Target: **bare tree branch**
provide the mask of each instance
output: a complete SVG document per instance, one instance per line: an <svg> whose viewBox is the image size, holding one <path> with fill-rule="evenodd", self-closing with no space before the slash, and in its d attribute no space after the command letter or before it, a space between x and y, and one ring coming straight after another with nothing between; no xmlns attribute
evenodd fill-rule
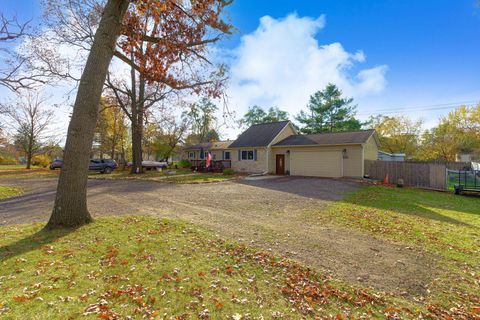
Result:
<svg viewBox="0 0 480 320"><path fill-rule="evenodd" d="M0 41L4 41L15 40L27 34L27 28L30 21L24 23L20 23L15 16L11 18L7 18L0 12Z"/></svg>
<svg viewBox="0 0 480 320"><path fill-rule="evenodd" d="M11 50L11 48L15 42L27 36L30 21L23 22L19 22L15 16L8 18L1 14L0 15L0 59L1 63L0 72L0 85L5 87L12 91L16 91L20 89L33 89L36 85L46 83L47 80L42 72L30 72L28 66L29 58L21 55Z"/></svg>
<svg viewBox="0 0 480 320"><path fill-rule="evenodd" d="M49 110L44 107L47 99L38 92L29 91L18 93L16 101L8 106L8 115L13 122L12 125L14 129L14 138L16 146L25 153L27 160L27 169L30 168L32 158L39 150L42 146L44 142L48 137L46 134L48 127L52 120L54 115L53 111Z"/></svg>

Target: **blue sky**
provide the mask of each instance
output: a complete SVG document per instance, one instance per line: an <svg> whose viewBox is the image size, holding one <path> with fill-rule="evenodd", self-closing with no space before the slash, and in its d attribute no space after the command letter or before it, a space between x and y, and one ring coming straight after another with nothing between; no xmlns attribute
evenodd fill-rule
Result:
<svg viewBox="0 0 480 320"><path fill-rule="evenodd" d="M391 0L377 1L367 0L345 1L326 0L308 1L274 0L270 1L237 0L229 9L229 15L238 32L229 39L220 44L218 49L225 52L232 71L232 85L228 93L231 98L231 108L241 116L250 104L259 104L267 107L274 105L285 109L293 115L305 107L307 92L296 92L306 87L310 94L324 86L325 82L338 82L347 94L353 96L358 106L358 116L365 117L378 111L388 114L401 111L414 118L422 118L428 127L436 123L438 117L452 108L436 109L439 104L480 101L480 11L475 0ZM41 13L37 0L1 0L3 13L17 12L21 18L38 17ZM302 81L302 72L292 74L293 67L309 75L304 78L308 85L289 85ZM315 63L297 64L296 56L304 60L316 59ZM337 55L345 55L330 68L329 61ZM256 70L264 65L272 79ZM302 45L312 54L301 56ZM278 63L279 56L285 55L285 63ZM284 31L285 44L280 40ZM291 94L292 99L286 97L285 91ZM261 23L260 18L270 16ZM290 46L297 45L296 52Z"/></svg>
<svg viewBox="0 0 480 320"><path fill-rule="evenodd" d="M480 13L475 0L409 0L395 1L391 0L377 1L368 0L346 1L327 0L307 1L254 1L238 0L229 9L233 24L241 31L226 45L234 47L242 34L247 34L257 29L259 17L269 15L275 18L281 18L293 12L301 16L317 17L325 13L327 22L326 28L318 34L321 43L341 42L347 51L364 50L370 63L389 64L389 83L410 86L412 80L418 82L428 81L433 89L437 88L441 91L451 88L453 78L456 86L468 90L479 90L478 75L480 68Z"/></svg>
<svg viewBox="0 0 480 320"><path fill-rule="evenodd" d="M372 110L383 110L395 107L406 107L410 108L462 101L480 101L480 11L475 0L434 0L371 1L366 0L352 1L321 0L315 1L240 1L235 2L230 10L231 19L240 32L226 44L232 48L238 45L241 36L253 32L258 26L259 18L266 15L281 19L294 11L299 16L317 17L324 14L326 18L326 26L316 34L316 38L320 44L341 43L345 50L351 52L362 50L367 59L356 67L363 68L387 64L388 70L385 75L387 84L381 93L356 99L359 104L358 114L366 115ZM449 110L430 110L422 115L426 123ZM415 112L408 111L409 115L416 117ZM420 108L431 109L436 107Z"/></svg>

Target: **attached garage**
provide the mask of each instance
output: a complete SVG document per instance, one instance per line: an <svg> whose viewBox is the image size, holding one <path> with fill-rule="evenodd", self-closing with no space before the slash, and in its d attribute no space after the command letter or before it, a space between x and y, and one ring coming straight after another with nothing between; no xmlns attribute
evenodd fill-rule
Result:
<svg viewBox="0 0 480 320"><path fill-rule="evenodd" d="M343 161L341 152L337 151L294 151L293 149L290 153L290 174L298 176L309 176L328 177L337 178L343 176Z"/></svg>
<svg viewBox="0 0 480 320"><path fill-rule="evenodd" d="M379 143L374 130L364 130L366 131L348 132L328 133L304 135L293 135L286 138L272 146L272 159L285 159L285 168L279 168L279 161L272 163L273 173L280 174L289 174L295 176L307 176L337 178L344 177L349 177L360 178L364 176L364 160L375 160Z"/></svg>

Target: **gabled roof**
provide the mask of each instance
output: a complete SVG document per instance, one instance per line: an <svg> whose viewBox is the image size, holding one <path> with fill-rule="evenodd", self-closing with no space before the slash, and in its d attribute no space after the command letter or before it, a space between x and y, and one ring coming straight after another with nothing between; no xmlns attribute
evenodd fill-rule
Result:
<svg viewBox="0 0 480 320"><path fill-rule="evenodd" d="M324 133L316 134L298 135L294 135L290 136L279 142L274 145L276 146L295 146L318 145L331 145L354 144L360 144L365 143L374 133L375 135L375 130L368 130L348 132Z"/></svg>
<svg viewBox="0 0 480 320"><path fill-rule="evenodd" d="M218 141L212 142L211 150L227 149L234 140L227 140L223 141Z"/></svg>
<svg viewBox="0 0 480 320"><path fill-rule="evenodd" d="M259 124L253 125L241 134L229 147L232 148L255 147L265 147L269 145L273 140L291 121L282 121L280 122L276 122Z"/></svg>
<svg viewBox="0 0 480 320"><path fill-rule="evenodd" d="M206 142L204 143L200 143L188 146L183 149L188 150L206 149L209 149L211 147L212 143L210 142Z"/></svg>
<svg viewBox="0 0 480 320"><path fill-rule="evenodd" d="M225 141L218 141L201 143L193 145L188 146L183 149L188 150L198 150L202 149L207 150L218 150L227 149L229 146L233 141L234 140L227 140Z"/></svg>

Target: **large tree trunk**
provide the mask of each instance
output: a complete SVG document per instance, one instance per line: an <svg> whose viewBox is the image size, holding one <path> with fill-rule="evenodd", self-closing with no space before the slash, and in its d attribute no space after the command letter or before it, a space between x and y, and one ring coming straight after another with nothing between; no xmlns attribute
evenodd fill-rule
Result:
<svg viewBox="0 0 480 320"><path fill-rule="evenodd" d="M32 153L34 152L32 151L33 147L32 139L33 138L29 137L29 141L28 148L26 154L26 169L31 169Z"/></svg>
<svg viewBox="0 0 480 320"><path fill-rule="evenodd" d="M64 154L64 159L58 184L55 202L52 214L46 228L67 227L76 227L89 222L92 220L87 208L87 178L89 162L89 155L91 150L101 94L110 62L113 56L117 38L120 32L122 21L130 0L109 0L106 5L89 54L80 82L68 131Z"/></svg>
<svg viewBox="0 0 480 320"><path fill-rule="evenodd" d="M110 155L111 159L114 159L115 161L115 153L117 141L117 117L116 113L114 113L113 118L113 126L111 144Z"/></svg>
<svg viewBox="0 0 480 320"><path fill-rule="evenodd" d="M131 128L132 132L132 162L131 173L135 174L139 174L143 173L142 160L142 150L143 128L143 110L145 87L145 81L140 77L138 95L137 97L137 88L136 73L134 68L131 68L131 83L132 91L131 95L132 107L132 124ZM133 52L131 57L133 61Z"/></svg>
<svg viewBox="0 0 480 320"><path fill-rule="evenodd" d="M30 129L29 135L28 138L28 146L26 154L27 159L26 165L26 169L31 169L31 164L33 156L33 150L34 134L33 129ZM32 119L30 126L31 124L31 128L33 128L33 121Z"/></svg>
<svg viewBox="0 0 480 320"><path fill-rule="evenodd" d="M142 160L142 144L143 128L142 124L140 124L136 121L132 123L132 152L133 162L131 170L131 173L143 173Z"/></svg>
<svg viewBox="0 0 480 320"><path fill-rule="evenodd" d="M31 166L32 154L30 149L27 153L26 165L26 169L31 169Z"/></svg>

